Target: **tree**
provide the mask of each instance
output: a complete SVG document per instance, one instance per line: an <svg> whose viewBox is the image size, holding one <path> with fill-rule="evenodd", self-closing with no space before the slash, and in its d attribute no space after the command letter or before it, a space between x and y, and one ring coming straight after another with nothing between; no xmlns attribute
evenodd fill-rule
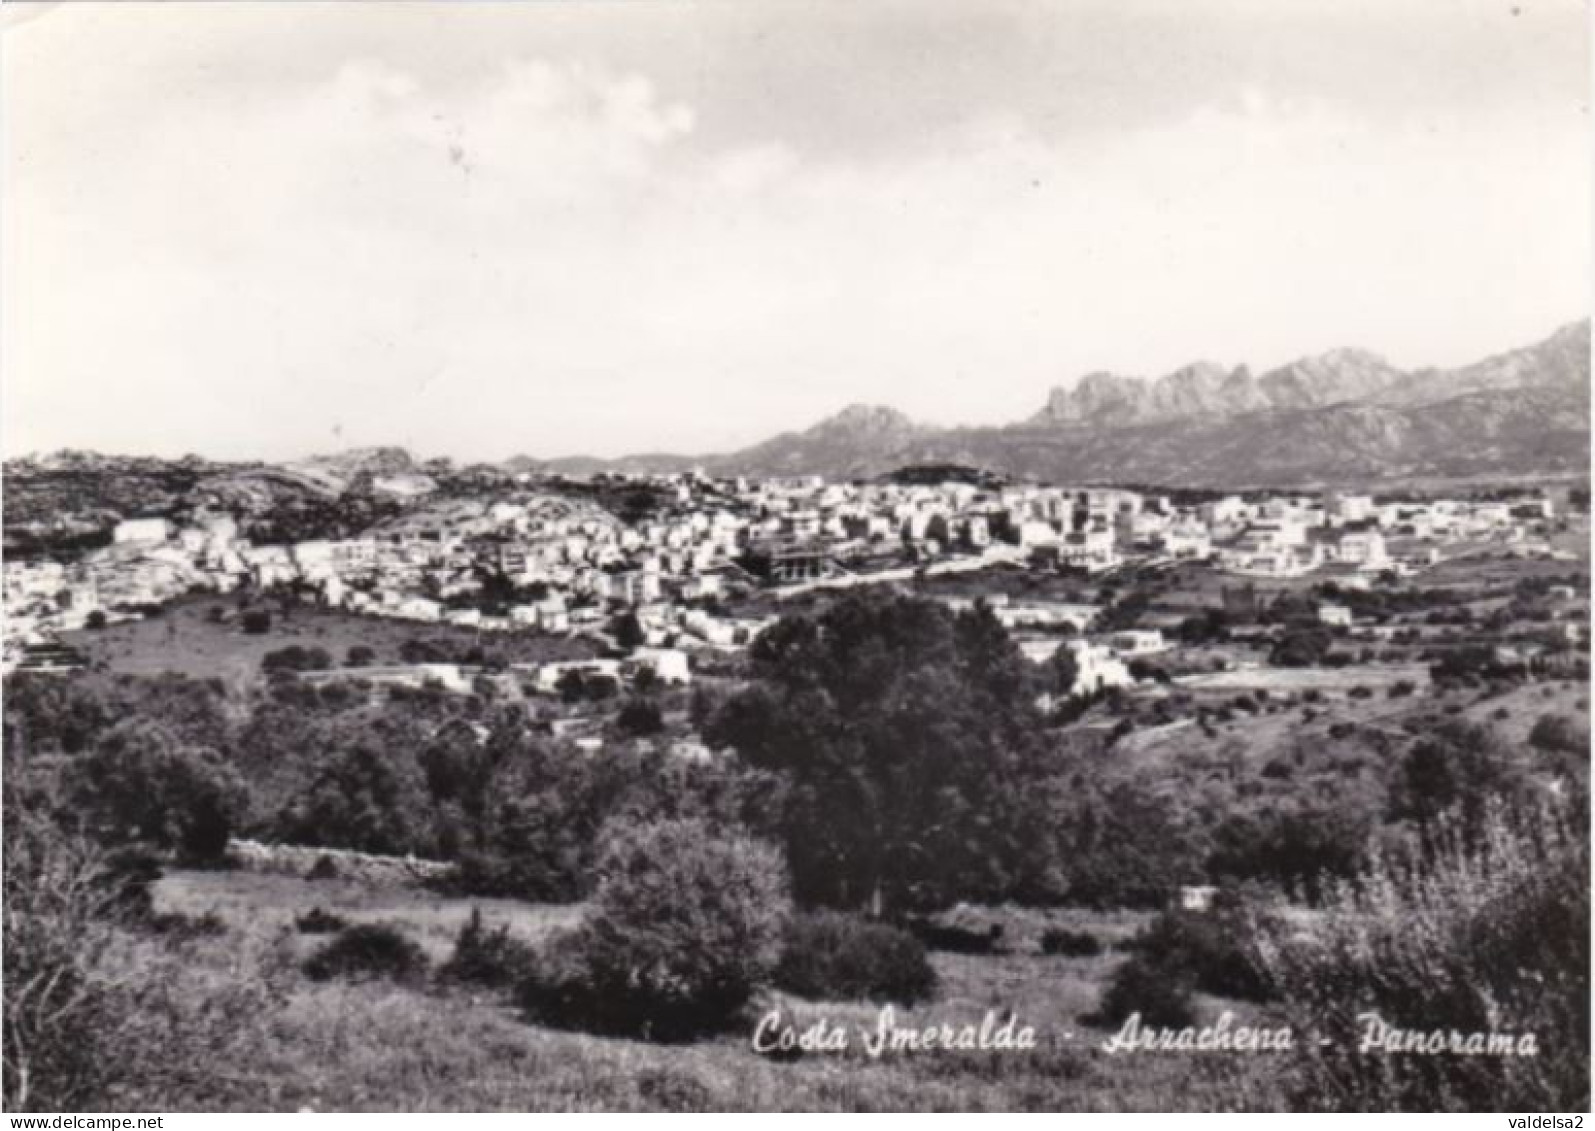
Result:
<svg viewBox="0 0 1595 1131"><path fill-rule="evenodd" d="M450 658L446 650L436 642L417 639L403 641L399 650L400 659L407 664L434 663L448 662Z"/></svg>
<svg viewBox="0 0 1595 1131"><path fill-rule="evenodd" d="M103 841L112 844L141 840L162 849L176 850L195 860L217 860L224 853L232 828L244 809L247 797L242 778L213 750L184 744L167 726L136 717L111 728L96 744L92 752L72 764L70 772L73 796Z"/></svg>
<svg viewBox="0 0 1595 1131"><path fill-rule="evenodd" d="M639 647L646 643L646 634L635 612L628 612L615 619L612 625L612 632L619 646L628 650Z"/></svg>
<svg viewBox="0 0 1595 1131"><path fill-rule="evenodd" d="M1025 873L1037 866L1038 828L1045 823L1026 784L1043 763L1030 667L987 607L954 614L938 603L910 597L854 594L818 617L786 617L760 636L750 650L755 685L728 702L705 735L714 745L734 747L745 764L778 773L786 786L778 822L800 900L893 914L935 908L960 899L1002 899L1013 892Z"/></svg>
<svg viewBox="0 0 1595 1131"><path fill-rule="evenodd" d="M380 734L359 737L354 745L334 755L324 770L294 802L284 820L287 832L301 843L391 854L426 852L430 846L428 815L431 809L422 772L410 750L379 747Z"/></svg>
<svg viewBox="0 0 1595 1131"><path fill-rule="evenodd" d="M1141 782L1130 780L1113 783L1051 782L1047 808L1055 814L1056 857L1059 862L1061 890L1042 893L1054 899L1065 897L1072 903L1101 907L1162 907L1180 884L1201 882L1202 845L1170 802Z"/></svg>
<svg viewBox="0 0 1595 1131"><path fill-rule="evenodd" d="M355 668L372 666L376 659L376 653L371 647L364 645L354 645L349 648L346 654L345 666Z"/></svg>
<svg viewBox="0 0 1595 1131"><path fill-rule="evenodd" d="M1059 647L1048 661L1047 671L1052 690L1060 696L1072 695L1079 676L1079 665L1076 653L1068 647Z"/></svg>
<svg viewBox="0 0 1595 1131"><path fill-rule="evenodd" d="M1286 631L1271 651L1269 663L1284 667L1307 667L1322 663L1332 644L1332 638L1326 630L1315 628L1294 628Z"/></svg>
<svg viewBox="0 0 1595 1131"><path fill-rule="evenodd" d="M272 618L269 611L262 609L250 609L243 613L241 620L241 625L244 632L251 635L264 635L270 632L272 625Z"/></svg>
<svg viewBox="0 0 1595 1131"><path fill-rule="evenodd" d="M585 681L581 672L573 668L562 673L557 680L556 687L562 701L568 704L573 704L582 701L586 695Z"/></svg>
<svg viewBox="0 0 1595 1131"><path fill-rule="evenodd" d="M1521 773L1513 763L1494 732L1486 727L1460 721L1449 721L1437 727L1414 744L1402 762L1393 800L1394 815L1427 824L1447 810L1460 809L1465 823L1475 822L1491 798L1513 798L1520 794L1523 784Z"/></svg>
<svg viewBox="0 0 1595 1131"><path fill-rule="evenodd" d="M660 733L665 727L659 706L652 698L645 696L633 696L622 707L616 718L616 724L625 733L636 736L648 736Z"/></svg>

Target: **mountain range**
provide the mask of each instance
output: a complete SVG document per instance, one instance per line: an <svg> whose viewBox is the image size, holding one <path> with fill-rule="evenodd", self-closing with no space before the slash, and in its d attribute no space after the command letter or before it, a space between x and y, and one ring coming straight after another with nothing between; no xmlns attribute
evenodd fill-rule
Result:
<svg viewBox="0 0 1595 1131"><path fill-rule="evenodd" d="M735 452L701 455L650 453L612 459L515 457L501 464L456 469L447 460L421 462L400 448L370 448L279 464L213 464L192 455L177 461L123 459L73 451L7 462L8 473L78 476L100 472L147 475L179 473L205 501L253 510L274 508L285 491L313 502L367 493L374 477L418 474L477 480L512 473L676 472L697 467L713 475L823 475L835 478L876 477L906 466L950 465L1042 481L1207 487L1300 486L1470 478L1587 475L1590 464L1590 322L1565 326L1542 341L1458 368L1403 370L1364 350L1336 349L1259 374L1202 360L1152 380L1096 371L1050 391L1035 414L1007 426L941 428L920 424L888 406L853 405L805 430L785 433Z"/></svg>
<svg viewBox="0 0 1595 1131"><path fill-rule="evenodd" d="M1587 472L1590 464L1590 323L1585 321L1563 327L1541 342L1458 368L1403 370L1364 350L1338 348L1255 376L1249 369L1200 361L1153 380L1096 372L1050 392L1040 410L1024 421L997 427L936 428L920 424L887 406L854 405L804 431L786 433L736 452L700 456L649 454L610 460L579 458L546 460L518 457L506 464L511 470L586 473L608 470L669 472L697 466L712 474L875 476L905 465L949 462L1053 482L1123 482L1221 487L1292 485Z"/></svg>

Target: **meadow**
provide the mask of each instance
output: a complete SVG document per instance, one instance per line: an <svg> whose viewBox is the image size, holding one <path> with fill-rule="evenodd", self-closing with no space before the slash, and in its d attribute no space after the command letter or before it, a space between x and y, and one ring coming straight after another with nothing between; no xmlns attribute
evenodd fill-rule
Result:
<svg viewBox="0 0 1595 1131"><path fill-rule="evenodd" d="M400 663L400 649L410 641L439 642L451 653L479 646L512 662L536 662L587 657L596 651L590 642L523 631L496 633L445 624L429 624L354 614L315 606L272 604L271 629L258 635L244 632L236 615L224 623L215 619L213 609L235 610L235 602L225 597L189 597L162 607L156 615L60 634L63 642L83 652L93 666L102 664L112 673L151 676L174 672L196 679L219 678L228 683L258 675L266 654L293 645L322 648L340 665L352 647L371 648L375 663Z"/></svg>
<svg viewBox="0 0 1595 1131"><path fill-rule="evenodd" d="M532 942L577 918L580 907L441 897L421 890L368 888L346 881L228 872L174 871L156 888L158 910L220 918L226 932L185 942L196 969L236 963L238 954L252 955L273 987L275 1004L234 1059L224 1091L200 1101L210 1107L336 1110L816 1110L1232 1110L1275 1105L1270 1056L1203 1058L1177 1053L1108 1054L1099 1047L1109 1034L1081 1023L1124 956L1123 945L1150 917L1144 913L996 908L1016 953L992 955L933 954L942 989L934 1001L895 1009L899 1025L977 1024L989 1009L1034 1028L1037 1048L1025 1050L887 1052L872 1060L860 1035L878 1025L878 1007L857 1002L806 1002L772 990L755 1003L746 1030L688 1044L660 1044L567 1032L528 1023L505 994L441 984L402 985L386 981L314 983L297 966L323 936L295 934L293 921L316 906L352 921L399 925L440 962L473 908ZM850 1032L848 1051L777 1059L754 1052L751 1033L758 1017L777 1007L800 1030L821 1019ZM1107 946L1094 958L1038 954L1035 940L1047 925L1091 932ZM1203 997L1202 1013L1255 1008Z"/></svg>

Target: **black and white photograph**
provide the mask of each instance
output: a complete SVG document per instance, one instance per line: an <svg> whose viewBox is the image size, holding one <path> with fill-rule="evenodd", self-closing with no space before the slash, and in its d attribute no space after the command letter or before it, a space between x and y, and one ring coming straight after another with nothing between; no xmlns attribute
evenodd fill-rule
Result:
<svg viewBox="0 0 1595 1131"><path fill-rule="evenodd" d="M1590 1107L1591 19L1587 0L74 0L0 5L0 524L3 528L0 1102L12 1127L157 1131L194 1114L815 1112L1492 1113L1504 1131L1576 1131Z"/></svg>

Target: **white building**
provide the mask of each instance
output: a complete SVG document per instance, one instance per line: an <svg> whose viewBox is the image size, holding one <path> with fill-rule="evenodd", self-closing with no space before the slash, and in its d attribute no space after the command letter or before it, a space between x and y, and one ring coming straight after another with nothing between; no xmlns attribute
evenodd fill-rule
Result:
<svg viewBox="0 0 1595 1131"><path fill-rule="evenodd" d="M1319 622L1327 626L1348 628L1352 626L1353 619L1352 612L1348 607L1335 605L1324 604L1319 606L1317 612Z"/></svg>
<svg viewBox="0 0 1595 1131"><path fill-rule="evenodd" d="M165 518L128 519L118 523L113 530L113 541L117 544L132 544L151 545L165 543L172 535L172 524Z"/></svg>
<svg viewBox="0 0 1595 1131"><path fill-rule="evenodd" d="M1082 640L1075 639L1062 642L1062 647L1073 653L1077 667L1077 676L1070 693L1076 695L1090 694L1107 688L1130 686L1135 682L1126 665L1107 647Z"/></svg>
<svg viewBox="0 0 1595 1131"><path fill-rule="evenodd" d="M1338 560L1371 569L1383 567L1389 560L1383 535L1377 530L1347 532L1340 537L1337 547Z"/></svg>
<svg viewBox="0 0 1595 1131"><path fill-rule="evenodd" d="M1159 653L1168 649L1169 645L1160 630L1152 629L1135 629L1115 632L1108 636L1107 641L1115 653L1121 656L1142 656Z"/></svg>
<svg viewBox="0 0 1595 1131"><path fill-rule="evenodd" d="M686 653L677 649L665 648L637 648L626 662L641 670L649 670L661 683L687 684L691 679L689 660Z"/></svg>

